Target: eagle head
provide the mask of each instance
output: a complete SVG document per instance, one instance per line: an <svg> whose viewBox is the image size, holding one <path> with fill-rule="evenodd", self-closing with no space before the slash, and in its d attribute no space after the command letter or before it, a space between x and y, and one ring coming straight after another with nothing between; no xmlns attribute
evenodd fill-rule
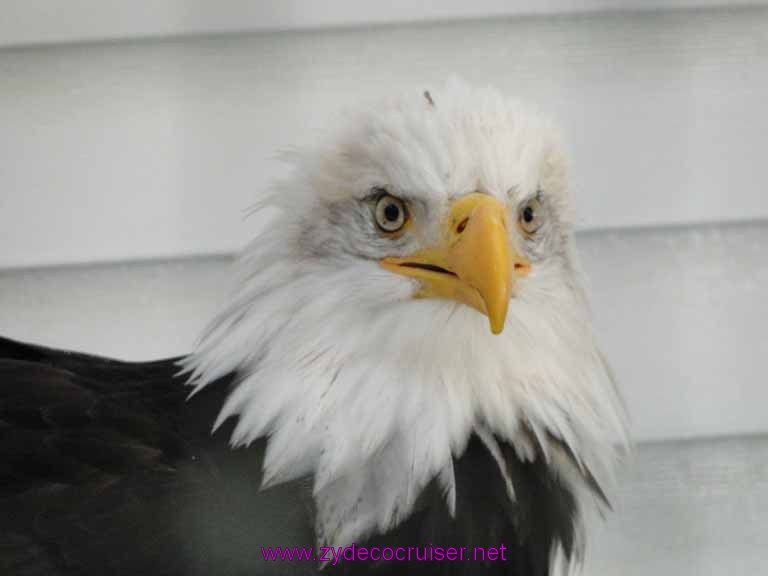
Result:
<svg viewBox="0 0 768 576"><path fill-rule="evenodd" d="M259 205L270 208L271 218L240 258L237 289L186 362L198 390L230 372L238 376L215 425L236 416L232 445L245 445L268 436L263 482L267 485L311 475L319 541L339 545L394 526L410 514L422 489L435 479L443 490L450 510L458 497L452 467L474 433L498 456L498 440L514 447L519 459L545 458L584 503L610 475L619 447L626 442L624 414L609 371L594 338L574 251L564 154L554 127L537 113L489 88L477 90L455 81L439 92L411 93L348 115L313 147L290 155L291 174L264 193Z"/></svg>

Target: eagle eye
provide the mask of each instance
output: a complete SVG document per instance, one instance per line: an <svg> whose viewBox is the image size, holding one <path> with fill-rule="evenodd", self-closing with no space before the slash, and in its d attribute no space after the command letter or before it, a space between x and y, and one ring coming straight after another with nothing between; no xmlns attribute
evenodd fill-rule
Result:
<svg viewBox="0 0 768 576"><path fill-rule="evenodd" d="M544 211L538 197L533 197L521 205L519 212L519 224L524 233L531 235L535 233L539 229L543 222Z"/></svg>
<svg viewBox="0 0 768 576"><path fill-rule="evenodd" d="M385 192L381 194L376 203L375 212L375 218L377 226L383 231L387 233L396 233L403 229L408 220L408 213L405 203L400 199Z"/></svg>

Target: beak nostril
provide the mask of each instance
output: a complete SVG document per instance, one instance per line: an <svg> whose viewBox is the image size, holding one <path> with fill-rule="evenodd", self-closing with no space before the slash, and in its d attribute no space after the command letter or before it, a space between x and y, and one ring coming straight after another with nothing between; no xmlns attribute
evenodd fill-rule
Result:
<svg viewBox="0 0 768 576"><path fill-rule="evenodd" d="M469 218L467 217L462 220L457 226L456 230L457 234L459 234L463 233L468 223Z"/></svg>

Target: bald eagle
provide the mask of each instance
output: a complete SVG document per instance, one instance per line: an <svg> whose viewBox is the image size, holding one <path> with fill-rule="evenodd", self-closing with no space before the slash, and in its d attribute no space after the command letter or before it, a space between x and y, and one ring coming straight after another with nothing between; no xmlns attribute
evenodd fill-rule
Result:
<svg viewBox="0 0 768 576"><path fill-rule="evenodd" d="M189 356L145 363L130 363L3 340L0 347L0 574L52 575L467 574L550 575L559 566L574 568L584 555L584 514L607 507L604 488L627 443L625 414L610 371L597 346L574 252L564 156L556 131L544 117L491 89L476 89L454 81L437 93L407 94L349 114L313 147L291 154L292 172L265 192L259 202L273 214L237 262L236 289Z"/></svg>

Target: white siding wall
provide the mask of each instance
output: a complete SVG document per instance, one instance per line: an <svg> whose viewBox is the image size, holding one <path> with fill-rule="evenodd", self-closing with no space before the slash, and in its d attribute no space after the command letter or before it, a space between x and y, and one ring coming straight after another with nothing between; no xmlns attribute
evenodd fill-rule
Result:
<svg viewBox="0 0 768 576"><path fill-rule="evenodd" d="M591 576L747 576L768 574L768 557L765 546L768 536L768 438L716 439L693 442L669 442L640 446L631 465L622 470L621 489L614 499L614 514L610 514L605 522L594 522L583 574Z"/></svg>
<svg viewBox="0 0 768 576"><path fill-rule="evenodd" d="M614 11L645 10L766 4L765 0L602 0L444 0L437 1L421 0L322 0L228 0L224 3L199 0L69 0L64 4L55 0L0 0L0 46L16 46L20 45L218 33L242 31L285 30L356 26L543 14L549 15Z"/></svg>

